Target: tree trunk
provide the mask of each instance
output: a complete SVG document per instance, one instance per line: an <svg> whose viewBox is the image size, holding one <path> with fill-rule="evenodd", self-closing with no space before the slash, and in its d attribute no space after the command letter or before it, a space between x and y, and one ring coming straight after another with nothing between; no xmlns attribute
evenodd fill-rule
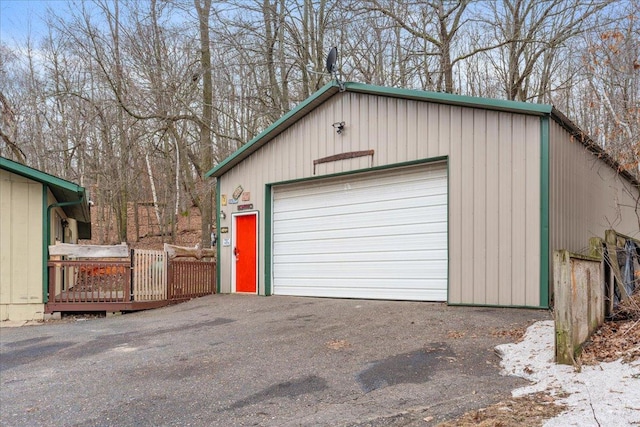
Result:
<svg viewBox="0 0 640 427"><path fill-rule="evenodd" d="M200 126L200 146L201 164L205 166L200 171L203 184L203 196L200 202L202 223L201 228L201 238L202 246L206 248L211 246L210 236L212 223L213 212L213 193L212 184L204 179L204 175L209 167L213 167L213 151L211 133L211 128L213 116L213 97L210 42L209 33L209 21L211 6L211 0L194 0L199 20L200 48L200 58L203 71L202 80L203 78L202 100L203 104L201 121Z"/></svg>

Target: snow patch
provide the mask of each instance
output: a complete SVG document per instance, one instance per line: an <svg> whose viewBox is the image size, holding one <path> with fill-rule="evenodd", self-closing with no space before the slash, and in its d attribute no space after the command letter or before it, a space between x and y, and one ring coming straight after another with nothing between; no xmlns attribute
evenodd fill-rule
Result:
<svg viewBox="0 0 640 427"><path fill-rule="evenodd" d="M622 360L591 366L583 366L580 373L572 366L555 364L555 360L554 321L540 321L529 327L522 342L497 346L496 351L502 359L503 375L517 376L529 380L532 384L512 391L513 398L543 391L555 396L569 396L560 398L558 402L567 405L568 410L547 421L545 426L627 426L640 424L640 360L624 364Z"/></svg>

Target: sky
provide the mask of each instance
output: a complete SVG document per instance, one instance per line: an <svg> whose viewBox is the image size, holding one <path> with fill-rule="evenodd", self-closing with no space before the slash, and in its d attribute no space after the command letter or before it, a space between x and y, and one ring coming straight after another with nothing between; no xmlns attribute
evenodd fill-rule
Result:
<svg viewBox="0 0 640 427"><path fill-rule="evenodd" d="M36 39L44 35L45 27L42 22L46 14L47 8L60 9L64 6L66 7L66 1L62 0L0 0L0 41L6 44L12 44L18 42L24 42L30 34Z"/></svg>
<svg viewBox="0 0 640 427"><path fill-rule="evenodd" d="M21 45L27 40L29 36L35 41L41 40L47 33L47 27L44 22L49 9L53 10L55 14L63 18L70 15L69 11L72 6L73 2L69 0L0 0L0 42L10 46ZM174 9L171 18L177 22L181 22L188 18ZM87 5L91 4L88 0L75 0L76 7L87 1Z"/></svg>

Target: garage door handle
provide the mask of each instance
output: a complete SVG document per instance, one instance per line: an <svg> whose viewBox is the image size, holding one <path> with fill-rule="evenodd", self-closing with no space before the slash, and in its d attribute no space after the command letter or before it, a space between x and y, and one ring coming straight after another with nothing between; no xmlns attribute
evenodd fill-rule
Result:
<svg viewBox="0 0 640 427"><path fill-rule="evenodd" d="M237 248L238 247L234 247L234 257L235 255L236 259L239 259L239 252Z"/></svg>

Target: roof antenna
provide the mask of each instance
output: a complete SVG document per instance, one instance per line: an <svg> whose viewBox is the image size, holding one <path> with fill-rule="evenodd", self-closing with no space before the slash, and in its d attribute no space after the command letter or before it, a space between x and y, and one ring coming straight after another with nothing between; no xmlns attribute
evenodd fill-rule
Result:
<svg viewBox="0 0 640 427"><path fill-rule="evenodd" d="M344 83L338 78L337 69L337 47L334 46L329 52L327 56L326 63L326 68L328 72L332 75L338 84L340 92L344 92L345 88Z"/></svg>

